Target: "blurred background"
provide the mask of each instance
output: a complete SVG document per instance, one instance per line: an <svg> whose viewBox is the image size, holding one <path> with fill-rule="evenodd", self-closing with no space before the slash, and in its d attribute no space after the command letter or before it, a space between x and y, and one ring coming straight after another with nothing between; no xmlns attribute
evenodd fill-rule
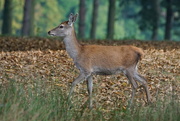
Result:
<svg viewBox="0 0 180 121"><path fill-rule="evenodd" d="M107 39L111 40L113 39L117 40L126 39L151 40L167 40L180 41L180 0L0 0L0 32L1 36L33 36L48 37L47 32L51 29L57 26L62 22L68 20L69 13L80 13L77 21L75 24L76 31L78 38L85 39Z"/></svg>

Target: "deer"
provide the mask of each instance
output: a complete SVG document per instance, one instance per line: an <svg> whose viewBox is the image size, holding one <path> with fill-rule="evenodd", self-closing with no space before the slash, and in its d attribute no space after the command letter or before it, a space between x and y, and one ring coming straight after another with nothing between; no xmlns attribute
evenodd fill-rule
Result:
<svg viewBox="0 0 180 121"><path fill-rule="evenodd" d="M130 83L132 88L130 103L132 103L134 99L135 92L138 87L138 82L143 86L146 94L146 98L148 103L151 102L151 96L148 87L147 80L141 75L138 72L137 63L141 60L144 55L144 53L142 49L131 45L111 46L97 45L86 45L82 44L77 40L76 33L74 28L74 24L77 18L78 14L73 15L72 13L71 13L68 21L65 21L61 23L56 27L49 31L48 34L52 36L57 36L62 38L65 45L66 50L68 54L72 59L75 65L79 70L80 73L78 77L74 79L74 80L71 85L70 91L68 97L70 98L73 92L76 85L85 80L87 81L87 88L89 96L88 101L89 99L89 106L91 109L93 105L92 102L92 93L93 83L92 76L95 75L110 75L122 73L126 76Z"/></svg>

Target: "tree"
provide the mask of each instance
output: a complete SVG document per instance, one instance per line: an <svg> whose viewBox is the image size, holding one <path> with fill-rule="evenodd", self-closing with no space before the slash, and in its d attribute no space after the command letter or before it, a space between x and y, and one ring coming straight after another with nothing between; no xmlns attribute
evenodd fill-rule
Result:
<svg viewBox="0 0 180 121"><path fill-rule="evenodd" d="M172 23L173 15L172 4L172 0L166 0L166 16L165 31L165 35L164 39L169 40L171 39L171 33Z"/></svg>
<svg viewBox="0 0 180 121"><path fill-rule="evenodd" d="M12 4L13 0L5 0L4 4L3 19L2 30L2 34L7 35L9 34L9 36L12 32Z"/></svg>
<svg viewBox="0 0 180 121"><path fill-rule="evenodd" d="M160 10L159 12L160 8L159 0L152 0L152 12L154 15L154 17L152 19L153 23L152 21L152 38L151 36L152 40L157 40L158 32L159 22Z"/></svg>
<svg viewBox="0 0 180 121"><path fill-rule="evenodd" d="M85 36L85 21L86 9L86 5L85 0L80 0L79 9L79 22L78 35L79 38L84 38Z"/></svg>
<svg viewBox="0 0 180 121"><path fill-rule="evenodd" d="M139 15L140 13L140 20L139 25L141 30L150 29L152 32L151 38L152 40L156 40L158 35L159 22L160 10L160 5L159 0L140 0L141 2L142 10L141 8Z"/></svg>
<svg viewBox="0 0 180 121"><path fill-rule="evenodd" d="M91 33L90 34L92 35L90 35L92 39L95 39L96 35L96 28L97 24L98 10L99 4L99 0L94 0L93 2L93 6L92 19L91 24L92 22L91 29Z"/></svg>
<svg viewBox="0 0 180 121"><path fill-rule="evenodd" d="M113 39L114 31L115 16L115 6L116 0L109 0L109 4L108 17L107 33L107 39Z"/></svg>
<svg viewBox="0 0 180 121"><path fill-rule="evenodd" d="M22 35L25 36L30 36L31 35L32 36L34 32L34 24L33 26L34 20L34 12L35 0L25 0L24 9L23 23L22 28Z"/></svg>

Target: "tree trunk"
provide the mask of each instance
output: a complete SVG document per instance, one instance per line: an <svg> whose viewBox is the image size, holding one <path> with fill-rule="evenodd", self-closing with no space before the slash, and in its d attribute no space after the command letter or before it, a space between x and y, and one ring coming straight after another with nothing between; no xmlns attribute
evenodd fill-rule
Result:
<svg viewBox="0 0 180 121"><path fill-rule="evenodd" d="M96 28L97 24L98 10L99 4L99 0L94 0L93 3L93 9L92 18L91 31L91 35L90 35L92 39L95 39L96 35Z"/></svg>
<svg viewBox="0 0 180 121"><path fill-rule="evenodd" d="M158 32L159 22L160 8L159 0L152 0L152 3L153 11L152 11L154 14L152 28L153 26L152 31L152 38L151 36L152 40L157 40Z"/></svg>
<svg viewBox="0 0 180 121"><path fill-rule="evenodd" d="M166 0L167 4L166 2L166 18L165 31L165 35L164 39L167 40L171 40L171 31L172 25L173 15L172 4L172 0Z"/></svg>
<svg viewBox="0 0 180 121"><path fill-rule="evenodd" d="M34 24L33 26L34 22L34 12L35 0L25 0L24 9L23 23L22 30L22 35L25 36L32 36L34 33Z"/></svg>
<svg viewBox="0 0 180 121"><path fill-rule="evenodd" d="M108 19L107 34L107 39L113 39L114 31L115 16L115 4L116 0L109 0L109 6L108 15Z"/></svg>
<svg viewBox="0 0 180 121"><path fill-rule="evenodd" d="M12 0L5 0L4 5L3 17L2 30L2 34L7 35L13 34L12 33Z"/></svg>
<svg viewBox="0 0 180 121"><path fill-rule="evenodd" d="M86 7L85 0L80 0L79 9L79 22L78 35L79 38L84 38L85 36L85 21Z"/></svg>

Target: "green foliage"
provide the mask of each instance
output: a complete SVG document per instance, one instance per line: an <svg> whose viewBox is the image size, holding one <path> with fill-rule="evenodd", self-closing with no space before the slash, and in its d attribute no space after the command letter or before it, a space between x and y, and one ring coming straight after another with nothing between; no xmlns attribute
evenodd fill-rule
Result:
<svg viewBox="0 0 180 121"><path fill-rule="evenodd" d="M59 25L62 21L67 20L67 14L71 13L72 11L74 12L73 8L77 8L78 1L73 1L71 2L67 0L68 1L59 1L55 0L51 1L42 0L38 0L36 3L35 16L35 31L36 35L41 36L46 36L48 31L54 27ZM65 2L69 2L73 4L70 4L70 5ZM69 11L66 11L67 10Z"/></svg>
<svg viewBox="0 0 180 121"><path fill-rule="evenodd" d="M153 15L154 17L154 12L152 11L153 9L152 1L150 0L141 0L142 9L140 11L141 18L139 23L140 25L140 29L144 30L147 29L152 29L152 25L154 21L153 18L154 18Z"/></svg>
<svg viewBox="0 0 180 121"><path fill-rule="evenodd" d="M108 2L106 1L100 1L99 12L97 23L98 27L97 28L97 35L96 33L97 38L101 39L106 38L107 23L107 19L108 9L107 10L108 6L107 8Z"/></svg>
<svg viewBox="0 0 180 121"><path fill-rule="evenodd" d="M115 33L114 38L117 39L131 38L134 39L150 39L152 27L154 23L154 16L153 12L152 3L150 0L137 0L133 1L129 0L116 0ZM35 18L34 22L35 36L47 36L47 31L48 31L63 21L67 20L70 13L78 13L79 9L79 0L54 0L50 1L44 0L36 0L35 7ZM96 39L106 39L107 30L108 8L108 1L103 1L101 0L99 4L99 11L97 22L97 28ZM12 34L17 36L21 35L21 33L23 14L24 0L13 0L13 5L12 10L13 8L12 25ZM173 0L174 17L174 21L172 34L173 40L179 40L179 35L180 31L178 27L180 20L179 14L180 10L179 8L180 2L177 0ZM86 1L86 25L85 38L89 39L90 33L92 13L92 1ZM159 26L158 39L163 39L164 35L164 27L165 19L162 15L158 17L160 18L159 24L164 26ZM0 29L2 26L2 16L3 10L4 0L0 0ZM165 13L165 6L166 2L160 0L161 13L162 14ZM77 32L78 26L78 19L75 25L76 32Z"/></svg>
<svg viewBox="0 0 180 121"><path fill-rule="evenodd" d="M3 30L1 29L2 27L2 23L3 11L4 1L1 0L0 3L0 33L3 33L1 31Z"/></svg>
<svg viewBox="0 0 180 121"><path fill-rule="evenodd" d="M13 29L12 33L13 35L17 35L15 34L20 35L21 33L22 24L23 14L24 0L13 0L13 8L12 6L13 11L12 24L12 31Z"/></svg>

